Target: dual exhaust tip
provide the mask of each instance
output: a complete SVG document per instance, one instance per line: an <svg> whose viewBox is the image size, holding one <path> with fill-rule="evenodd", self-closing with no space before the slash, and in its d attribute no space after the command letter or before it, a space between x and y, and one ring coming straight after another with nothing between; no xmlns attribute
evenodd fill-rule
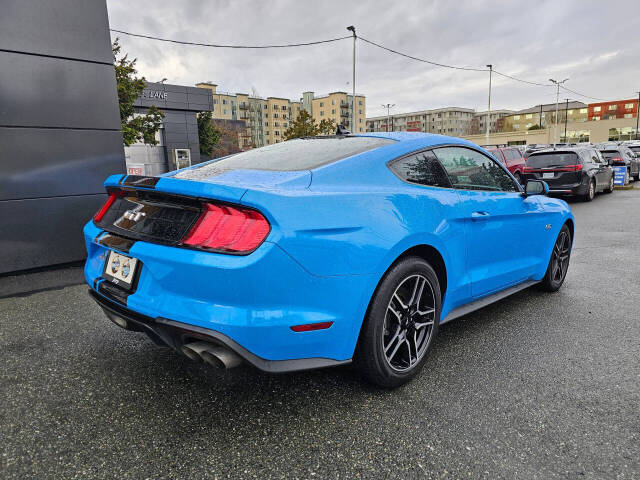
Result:
<svg viewBox="0 0 640 480"><path fill-rule="evenodd" d="M229 369L238 366L243 361L237 354L226 348L203 341L199 341L186 344L181 347L181 352L189 358L197 362L203 362L220 369Z"/></svg>
<svg viewBox="0 0 640 480"><path fill-rule="evenodd" d="M242 362L242 358L232 351L224 347L203 341L198 341L182 345L179 350L190 359L200 363L204 362L216 368L225 369L229 369L238 366ZM123 329L132 330L138 330L125 319L105 309L106 314L111 321Z"/></svg>

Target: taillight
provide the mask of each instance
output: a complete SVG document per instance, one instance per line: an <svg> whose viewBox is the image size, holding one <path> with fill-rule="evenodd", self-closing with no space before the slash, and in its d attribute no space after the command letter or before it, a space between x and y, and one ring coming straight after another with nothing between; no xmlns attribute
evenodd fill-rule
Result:
<svg viewBox="0 0 640 480"><path fill-rule="evenodd" d="M199 248L234 253L249 253L257 248L266 238L270 230L270 225L264 216L257 211L237 206L207 203L203 212L200 217L183 240L181 244Z"/></svg>
<svg viewBox="0 0 640 480"><path fill-rule="evenodd" d="M531 167L527 166L523 166L522 168L522 172L525 173L531 173L535 170Z"/></svg>
<svg viewBox="0 0 640 480"><path fill-rule="evenodd" d="M123 195L123 192L118 192L114 193L111 193L103 205L96 213L93 218L94 222L99 222L104 216L113 204L118 197Z"/></svg>
<svg viewBox="0 0 640 480"><path fill-rule="evenodd" d="M609 160L613 163L615 162L619 162L622 163L623 161L621 157L613 157Z"/></svg>

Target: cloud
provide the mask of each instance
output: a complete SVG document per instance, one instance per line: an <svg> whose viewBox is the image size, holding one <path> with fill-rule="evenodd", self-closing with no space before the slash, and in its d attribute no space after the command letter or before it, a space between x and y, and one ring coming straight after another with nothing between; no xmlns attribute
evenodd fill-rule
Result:
<svg viewBox="0 0 640 480"><path fill-rule="evenodd" d="M460 1L454 2L407 0L400 2L377 1L355 2L333 0L318 2L287 0L251 1L196 1L140 0L133 4L128 0L107 0L111 27L133 32L190 41L233 44L267 44L311 41L348 35L345 26L355 25L359 35L402 52L442 63L483 68L488 62L502 72L538 82L547 82L547 78L568 77L567 87L591 96L610 99L633 98L637 89L637 53L640 40L636 34L640 3L634 0L619 1L613 9L609 3L577 0L558 1ZM119 35L124 50L138 59L138 71L152 81L166 77L169 83L189 85L208 80L219 85L219 91L250 92L255 89L262 95L299 99L303 91L326 92L351 89L352 40L299 48L266 50L230 50L168 44ZM436 67L397 56L362 42L357 43L357 91L367 96L367 115L372 116L383 114L382 103L396 103L396 112L453 106L487 109L488 74L484 72L462 72ZM554 88L531 86L494 76L491 107L517 109L556 100ZM571 99L590 101L569 93Z"/></svg>

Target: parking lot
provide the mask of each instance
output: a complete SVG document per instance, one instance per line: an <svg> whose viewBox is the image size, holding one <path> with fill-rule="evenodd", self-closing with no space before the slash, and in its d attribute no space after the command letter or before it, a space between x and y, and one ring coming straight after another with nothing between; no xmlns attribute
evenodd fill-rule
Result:
<svg viewBox="0 0 640 480"><path fill-rule="evenodd" d="M576 218L576 239L566 284L557 294L545 294L531 288L442 327L425 369L412 383L393 391L380 391L363 382L350 367L276 376L245 367L222 373L158 347L141 334L125 332L110 323L77 282L79 269L61 271L57 287L50 271L0 280L1 432L3 478L312 478L382 478L396 476L411 478L640 478L640 192L638 188L599 196L591 203L571 202Z"/></svg>

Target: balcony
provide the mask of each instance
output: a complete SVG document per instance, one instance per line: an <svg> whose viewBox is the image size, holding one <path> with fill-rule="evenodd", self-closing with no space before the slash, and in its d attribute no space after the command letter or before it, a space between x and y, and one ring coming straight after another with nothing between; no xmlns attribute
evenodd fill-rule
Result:
<svg viewBox="0 0 640 480"><path fill-rule="evenodd" d="M349 116L349 112L345 110L341 110L340 115L342 117L348 118Z"/></svg>
<svg viewBox="0 0 640 480"><path fill-rule="evenodd" d="M249 109L249 104L248 104L244 102L240 102L238 106L240 110L245 110Z"/></svg>

